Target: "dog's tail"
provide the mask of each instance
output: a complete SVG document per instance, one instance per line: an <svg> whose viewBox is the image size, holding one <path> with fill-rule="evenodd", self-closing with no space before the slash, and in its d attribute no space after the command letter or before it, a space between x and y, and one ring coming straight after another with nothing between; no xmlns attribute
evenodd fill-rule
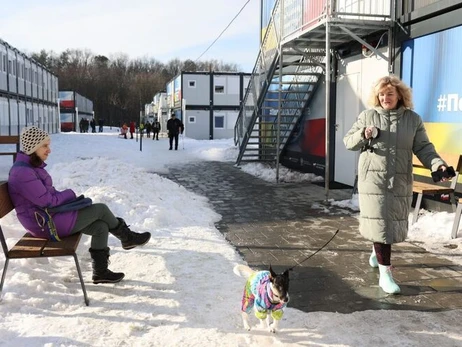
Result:
<svg viewBox="0 0 462 347"><path fill-rule="evenodd" d="M238 264L233 268L233 272L237 275L241 277L243 277L247 279L254 273L254 270L247 266L242 264Z"/></svg>

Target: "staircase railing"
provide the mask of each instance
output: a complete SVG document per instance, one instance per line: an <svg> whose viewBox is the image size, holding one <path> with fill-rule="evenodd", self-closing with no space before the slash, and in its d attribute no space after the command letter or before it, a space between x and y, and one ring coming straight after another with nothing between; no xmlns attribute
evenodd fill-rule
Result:
<svg viewBox="0 0 462 347"><path fill-rule="evenodd" d="M244 96L234 130L234 143L239 146L240 150L247 145L248 140L253 130L257 117L258 111L271 82L275 68L277 64L277 59L279 43L281 38L280 23L279 17L280 13L281 0L277 0L261 44L258 56L250 78L248 87Z"/></svg>
<svg viewBox="0 0 462 347"><path fill-rule="evenodd" d="M281 153L286 145L288 140L296 128L296 123L301 120L301 116L310 102L314 95L316 90L319 86L324 70L321 63L323 58L320 59L318 55L313 58L308 55L314 50L308 49L305 56L301 61L303 63L310 63L314 64L308 67L302 65L297 67L293 74L292 82L284 92L281 105L281 119L292 121L292 124L279 125L280 138L284 140L280 142L280 144L277 155ZM276 117L272 126L273 135L278 132L278 120ZM323 50L318 49L314 49L315 53L323 52ZM295 91L297 93L290 93Z"/></svg>

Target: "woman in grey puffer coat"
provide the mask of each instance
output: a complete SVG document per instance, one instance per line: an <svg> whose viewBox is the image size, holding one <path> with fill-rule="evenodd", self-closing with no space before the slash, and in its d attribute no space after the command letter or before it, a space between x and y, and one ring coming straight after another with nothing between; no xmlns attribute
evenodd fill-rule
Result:
<svg viewBox="0 0 462 347"><path fill-rule="evenodd" d="M413 191L412 157L414 153L424 166L434 171L438 169L446 170L447 165L436 152L426 133L421 117L411 110L413 106L411 90L397 76L387 76L378 80L373 88L369 102L374 107L362 112L343 139L347 149L361 152L358 165L358 184L360 215L359 232L367 239L373 242L373 249L368 263L373 267L379 267L380 274L379 285L386 293L396 294L400 292L399 286L394 282L391 272L391 244L405 241L408 231L408 219Z"/></svg>

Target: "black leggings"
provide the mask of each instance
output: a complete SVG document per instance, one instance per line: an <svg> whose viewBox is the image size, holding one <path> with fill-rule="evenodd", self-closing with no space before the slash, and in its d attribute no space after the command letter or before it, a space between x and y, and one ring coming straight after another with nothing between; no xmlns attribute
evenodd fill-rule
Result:
<svg viewBox="0 0 462 347"><path fill-rule="evenodd" d="M385 265L387 266L391 265L391 244L375 243L373 244L377 259L378 263L381 265Z"/></svg>

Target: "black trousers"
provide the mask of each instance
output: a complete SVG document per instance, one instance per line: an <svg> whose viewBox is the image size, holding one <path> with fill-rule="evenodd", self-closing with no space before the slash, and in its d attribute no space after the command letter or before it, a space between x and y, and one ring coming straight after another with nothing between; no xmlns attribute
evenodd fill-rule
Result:
<svg viewBox="0 0 462 347"><path fill-rule="evenodd" d="M175 140L175 150L179 149L178 148L178 140L179 134L172 134L174 135L169 135L169 141L170 149L172 149L173 140Z"/></svg>

